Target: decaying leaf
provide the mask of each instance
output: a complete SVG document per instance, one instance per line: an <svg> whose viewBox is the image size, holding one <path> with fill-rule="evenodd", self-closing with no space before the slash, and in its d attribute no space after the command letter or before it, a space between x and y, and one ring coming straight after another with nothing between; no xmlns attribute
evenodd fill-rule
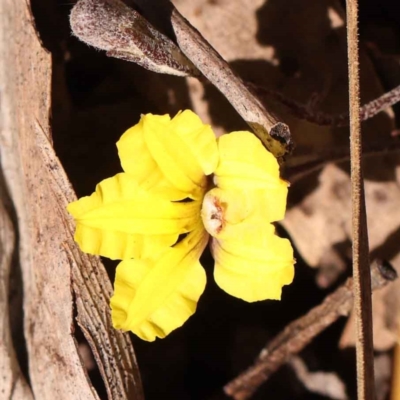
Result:
<svg viewBox="0 0 400 400"><path fill-rule="evenodd" d="M344 384L336 374L331 372L310 372L303 360L299 357L295 357L289 361L292 368L293 368L298 378L312 393L316 393L331 399L340 400L344 400L348 399L345 386Z"/></svg>
<svg viewBox="0 0 400 400"><path fill-rule="evenodd" d="M118 0L105 0L101 1L89 0L80 0L70 14L71 27L75 35L85 42L99 49L107 51L107 55L137 63L145 68L156 72L181 76L191 75L195 76L199 75L198 71L170 39L158 31L142 17L139 13Z"/></svg>

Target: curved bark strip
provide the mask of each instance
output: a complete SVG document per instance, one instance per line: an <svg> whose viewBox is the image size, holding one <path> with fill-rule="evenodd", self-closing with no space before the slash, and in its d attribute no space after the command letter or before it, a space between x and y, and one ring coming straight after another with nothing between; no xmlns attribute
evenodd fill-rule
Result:
<svg viewBox="0 0 400 400"><path fill-rule="evenodd" d="M65 221L57 199L47 178L48 172L36 142L36 133L38 124L42 127L45 135L50 138L49 122L51 79L51 57L41 46L33 26L29 6L25 1L2 0L0 4L0 88L1 95L0 112L0 148L1 166L17 214L19 235L19 252L24 290L24 330L28 355L30 380L35 398L43 400L81 399L88 400L99 399L88 378L77 349L73 334L73 300L71 278L71 259L61 244L70 241L70 233L65 226ZM108 332L110 341L120 349L126 345L132 359L132 350L126 339ZM109 348L101 349L100 341L97 345L98 352L105 351L112 359L115 353ZM104 307L104 301L100 295L95 299ZM114 391L112 398L125 399L124 395L117 397ZM132 383L132 377L122 377ZM110 290L105 284L103 291ZM122 359L126 354L121 349ZM113 363L120 363L117 358Z"/></svg>
<svg viewBox="0 0 400 400"><path fill-rule="evenodd" d="M144 399L139 371L131 342L128 335L113 329L110 312L109 302L112 292L112 286L106 271L99 258L82 253L78 248L73 239L74 225L73 219L66 214L66 207L68 203L76 200L76 195L52 146L41 127L37 125L37 143L45 166L48 172L47 176L51 190L57 202L59 213L63 221L65 236L63 247L71 267L72 286L74 291L77 308L77 321L85 336L91 348L103 378L110 399L125 399L140 400Z"/></svg>
<svg viewBox="0 0 400 400"><path fill-rule="evenodd" d="M60 221L56 211L56 203L43 178L44 170L35 144L34 121L39 120L49 133L48 125L50 104L51 62L50 55L41 47L33 26L30 13L25 2L6 0L0 2L0 51L2 55L0 62L1 102L1 158L3 171L17 214L20 239L19 247L22 276L24 287L24 328L29 361L29 372L34 396L39 399L88 399L92 400L98 397L91 386L81 362L72 334L72 297L70 287L70 272L68 259L59 252Z"/></svg>
<svg viewBox="0 0 400 400"><path fill-rule="evenodd" d="M20 370L13 346L10 324L9 314L10 310L9 297L9 292L10 272L12 260L12 256L15 246L15 238L14 229L7 211L3 202L3 198L5 193L4 182L0 178L0 314L2 322L0 324L0 393L3 398L13 400L33 400L31 391L24 378Z"/></svg>

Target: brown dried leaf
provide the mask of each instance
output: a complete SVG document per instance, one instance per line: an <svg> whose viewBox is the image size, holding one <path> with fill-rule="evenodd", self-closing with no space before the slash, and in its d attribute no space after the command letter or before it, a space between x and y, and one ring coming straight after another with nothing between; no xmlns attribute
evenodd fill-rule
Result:
<svg viewBox="0 0 400 400"><path fill-rule="evenodd" d="M184 56L176 45L167 37L152 27L139 13L118 0L81 0L73 7L70 17L72 31L79 39L96 48L107 51L107 55L136 63L147 69L160 73L182 76L192 75L197 76L198 72L191 62Z"/></svg>
<svg viewBox="0 0 400 400"><path fill-rule="evenodd" d="M347 400L348 398L346 393L346 389L344 384L336 374L331 372L310 372L303 360L299 357L293 357L289 363L294 370L298 378L310 392L322 395L331 399L340 400Z"/></svg>

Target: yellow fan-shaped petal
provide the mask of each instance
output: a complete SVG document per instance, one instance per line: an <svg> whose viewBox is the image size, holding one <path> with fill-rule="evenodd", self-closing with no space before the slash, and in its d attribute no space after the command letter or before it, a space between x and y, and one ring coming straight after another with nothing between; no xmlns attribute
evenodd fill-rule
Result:
<svg viewBox="0 0 400 400"><path fill-rule="evenodd" d="M144 138L144 121L143 116L137 124L126 131L121 137L117 144L120 160L124 171L135 177L141 177L145 178L157 165L148 150ZM152 118L157 121L158 125L167 127L170 121L170 117L167 115L161 116L151 115Z"/></svg>
<svg viewBox="0 0 400 400"><path fill-rule="evenodd" d="M218 162L218 153L216 139L211 127L202 123L199 117L190 110L184 110L171 120L168 115L160 116L149 114L143 116L138 124L126 131L117 144L122 166L126 172L136 179L142 188L157 195L168 196L173 200L181 200L185 198L201 198L204 192L207 183L205 175L211 174L215 169Z"/></svg>
<svg viewBox="0 0 400 400"><path fill-rule="evenodd" d="M171 246L177 242L179 234L152 235L130 234L122 232L94 228L77 223L74 238L79 245L82 251L89 254L100 255L115 260L124 260L134 258L144 258L158 254L166 248Z"/></svg>
<svg viewBox="0 0 400 400"><path fill-rule="evenodd" d="M294 265L293 250L290 242L275 235L273 225L253 224L244 223L237 226L229 226L230 232L226 239L213 239L212 246L212 251L215 261L214 276L217 284L225 291L233 296L237 297L249 302L271 299L280 299L282 287L291 283L294 276Z"/></svg>
<svg viewBox="0 0 400 400"><path fill-rule="evenodd" d="M167 249L160 257L156 258L122 261L117 268L115 283L115 293L111 300L112 316L114 326L125 331L131 331L144 340L153 341L157 337L165 337L173 330L181 326L195 311L197 302L205 287L206 281L205 273L199 262L200 256L207 242L208 236L201 226L191 233L174 247Z"/></svg>
<svg viewBox="0 0 400 400"><path fill-rule="evenodd" d="M170 127L171 131L177 134L185 142L200 165L205 175L209 175L213 173L217 166L219 158L217 143L215 135L210 125L203 124L200 118L195 113L190 110L184 110L183 112L179 113L171 120Z"/></svg>
<svg viewBox="0 0 400 400"><path fill-rule="evenodd" d="M121 137L117 144L118 151L121 163L124 171L137 181L141 188L153 194L167 198L171 200L181 200L187 197L187 193L183 192L171 184L164 176L161 170L155 161L148 149L144 139L143 122L143 117L139 123L126 131ZM151 116L156 120L158 124L167 127L170 120L169 115L159 116Z"/></svg>
<svg viewBox="0 0 400 400"><path fill-rule="evenodd" d="M175 187L188 194L189 198L199 198L203 195L207 182L206 177L198 161L194 156L186 142L168 126L161 124L154 120L152 115L146 115L142 117L143 123L144 138L148 149L166 179Z"/></svg>
<svg viewBox="0 0 400 400"><path fill-rule="evenodd" d="M84 197L68 205L68 210L78 223L75 238L83 250L95 254L100 254L108 257L123 259L136 256L145 256L150 252L157 252L161 249L176 242L179 235L190 231L198 224L200 211L200 203L195 201L189 202L174 202L151 195L140 188L135 180L126 174L122 173L101 182L91 196Z"/></svg>
<svg viewBox="0 0 400 400"><path fill-rule="evenodd" d="M283 218L286 205L287 189L288 183L279 178L279 166L274 156L264 148L259 140L249 132L241 131L221 136L218 140L218 145L220 157L220 161L215 172L214 180L217 186L222 189L256 190L259 197L262 196L264 204L272 213L269 219L271 222L279 220Z"/></svg>
<svg viewBox="0 0 400 400"><path fill-rule="evenodd" d="M245 182L232 182L240 185L237 187L242 188L242 184L253 187L262 187L267 184L274 184L279 177L279 166L277 161L273 155L267 150L263 146L259 139L249 132L245 131L238 131L226 135L222 135L218 140L218 148L220 157L220 161L215 172L216 178L218 182L218 186L223 187L224 180L229 179L234 179L238 175L242 177L239 179L248 178Z"/></svg>

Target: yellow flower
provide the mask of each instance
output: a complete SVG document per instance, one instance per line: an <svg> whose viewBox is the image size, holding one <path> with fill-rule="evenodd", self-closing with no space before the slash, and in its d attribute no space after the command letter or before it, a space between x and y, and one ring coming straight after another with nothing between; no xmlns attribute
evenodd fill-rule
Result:
<svg viewBox="0 0 400 400"><path fill-rule="evenodd" d="M271 223L284 218L288 184L280 179L278 163L255 136L248 132L234 132L216 139L211 127L203 124L197 115L186 109L171 120L169 116L143 115L139 123L124 133L117 145L124 172L101 182L92 195L69 204L68 210L76 221L75 239L84 252L122 260L116 269L115 292L111 302L113 324L118 329L133 332L144 340L153 341L157 337L164 337L184 323L195 311L198 300L206 286L206 276L199 259L211 235L211 248L215 263L214 276L218 285L229 294L250 302L268 299L280 299L282 286L292 283L294 272L293 251L290 242L275 235L275 228Z"/></svg>

